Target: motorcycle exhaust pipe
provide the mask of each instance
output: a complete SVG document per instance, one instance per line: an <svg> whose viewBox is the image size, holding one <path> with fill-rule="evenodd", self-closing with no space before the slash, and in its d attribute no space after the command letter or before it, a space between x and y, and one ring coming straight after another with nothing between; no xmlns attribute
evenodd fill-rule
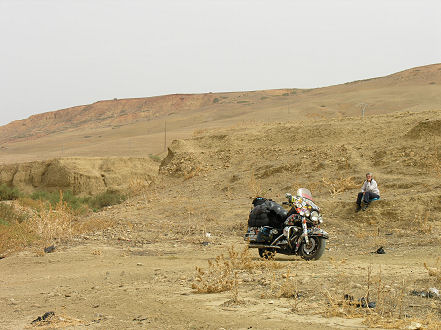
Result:
<svg viewBox="0 0 441 330"><path fill-rule="evenodd" d="M249 243L248 248L265 248L276 249L280 249L280 247L278 246L269 245L259 244L250 244Z"/></svg>

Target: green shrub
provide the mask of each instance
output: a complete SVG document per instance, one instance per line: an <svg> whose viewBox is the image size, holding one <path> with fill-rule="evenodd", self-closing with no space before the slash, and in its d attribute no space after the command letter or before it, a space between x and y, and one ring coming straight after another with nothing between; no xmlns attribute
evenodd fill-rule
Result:
<svg viewBox="0 0 441 330"><path fill-rule="evenodd" d="M160 162L161 162L161 157L157 155L149 154L149 158L153 160L153 161Z"/></svg>
<svg viewBox="0 0 441 330"><path fill-rule="evenodd" d="M74 195L71 190L68 190L64 192L59 192L37 191L32 193L30 197L34 200L40 200L49 202L53 207L60 201L60 196L62 196L62 200L67 203L68 207L75 211L82 211L86 208L85 204L87 204L88 198L79 197Z"/></svg>
<svg viewBox="0 0 441 330"><path fill-rule="evenodd" d="M92 197L87 201L89 206L93 209L100 209L104 207L122 203L126 198L125 196L117 191L112 190L108 190L104 192L99 194Z"/></svg>
<svg viewBox="0 0 441 330"><path fill-rule="evenodd" d="M213 101L213 103L218 103L219 102L219 98L214 98Z"/></svg>
<svg viewBox="0 0 441 330"><path fill-rule="evenodd" d="M289 93L283 93L282 96L289 96Z"/></svg>
<svg viewBox="0 0 441 330"><path fill-rule="evenodd" d="M12 200L17 199L20 195L20 193L17 188L13 187L10 187L5 184L1 184L3 185L0 185L0 199L1 201L8 200Z"/></svg>

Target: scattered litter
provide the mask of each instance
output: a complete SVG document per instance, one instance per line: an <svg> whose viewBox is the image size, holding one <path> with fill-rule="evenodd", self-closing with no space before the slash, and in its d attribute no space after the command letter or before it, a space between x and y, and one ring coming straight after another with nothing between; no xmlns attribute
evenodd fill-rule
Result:
<svg viewBox="0 0 441 330"><path fill-rule="evenodd" d="M354 299L355 298L351 295L347 294L344 295L344 300L353 301Z"/></svg>
<svg viewBox="0 0 441 330"><path fill-rule="evenodd" d="M432 294L433 296L440 297L440 295L439 290L433 287L434 288L429 288L429 294Z"/></svg>
<svg viewBox="0 0 441 330"><path fill-rule="evenodd" d="M31 322L33 324L39 322L44 321L56 315L55 314L53 311L52 311L44 313L42 316L37 317L36 319Z"/></svg>
<svg viewBox="0 0 441 330"><path fill-rule="evenodd" d="M356 307L367 308L375 308L376 306L376 302L371 301L367 301L365 297L363 297L359 299L359 303L355 304ZM344 300L350 301L349 302L349 304L353 305L354 298L352 295L346 294L344 296Z"/></svg>
<svg viewBox="0 0 441 330"><path fill-rule="evenodd" d="M375 253L378 254L385 254L386 253L383 247L381 247L377 249Z"/></svg>
<svg viewBox="0 0 441 330"><path fill-rule="evenodd" d="M376 302L371 301L367 301L364 296L359 301L360 303L356 305L357 307L368 308L375 308L376 306Z"/></svg>
<svg viewBox="0 0 441 330"><path fill-rule="evenodd" d="M140 316L137 317L133 319L133 321L137 321L140 322L148 320L148 317L144 317L140 315Z"/></svg>
<svg viewBox="0 0 441 330"><path fill-rule="evenodd" d="M205 241L201 243L203 246L206 246L210 244L209 242Z"/></svg>
<svg viewBox="0 0 441 330"><path fill-rule="evenodd" d="M142 265L144 264L140 263L135 264L138 266L144 266Z"/></svg>
<svg viewBox="0 0 441 330"><path fill-rule="evenodd" d="M440 294L438 289L434 288L430 288L430 289L426 291L422 290L423 291L414 290L410 291L410 295L417 296L425 298L436 298L440 297Z"/></svg>
<svg viewBox="0 0 441 330"><path fill-rule="evenodd" d="M53 245L47 247L45 247L44 250L45 253L51 253L55 251L56 247Z"/></svg>
<svg viewBox="0 0 441 330"><path fill-rule="evenodd" d="M209 238L211 237L211 233L207 232L206 231L205 235L208 239Z"/></svg>

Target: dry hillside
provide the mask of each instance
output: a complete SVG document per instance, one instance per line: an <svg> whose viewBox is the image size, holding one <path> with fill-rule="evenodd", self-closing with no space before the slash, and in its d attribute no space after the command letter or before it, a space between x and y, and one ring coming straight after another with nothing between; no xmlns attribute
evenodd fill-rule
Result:
<svg viewBox="0 0 441 330"><path fill-rule="evenodd" d="M167 124L167 145L173 140L190 136L194 130L229 126L251 121L266 122L274 122L313 118L342 118L350 116L359 116L361 112L361 102L367 104L366 115L390 113L396 111L419 111L441 108L441 63L411 69L384 77L359 81L328 87L312 89L289 89L256 91L229 93L216 93L185 95L169 95L146 98L101 101L88 105L35 115L27 119L13 122L0 128L0 162L10 163L70 156L102 157L113 156L145 156L151 153L156 154L164 151L164 140L165 120Z"/></svg>

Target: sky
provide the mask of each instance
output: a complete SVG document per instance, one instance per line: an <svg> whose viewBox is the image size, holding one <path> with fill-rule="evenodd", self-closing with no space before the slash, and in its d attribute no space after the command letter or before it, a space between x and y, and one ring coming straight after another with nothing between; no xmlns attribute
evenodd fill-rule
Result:
<svg viewBox="0 0 441 330"><path fill-rule="evenodd" d="M36 114L94 102L105 99L143 97L177 93L195 93L288 88L315 88L386 75L413 67L441 62L441 1L435 0L177 0L51 0L0 0L0 125Z"/></svg>

